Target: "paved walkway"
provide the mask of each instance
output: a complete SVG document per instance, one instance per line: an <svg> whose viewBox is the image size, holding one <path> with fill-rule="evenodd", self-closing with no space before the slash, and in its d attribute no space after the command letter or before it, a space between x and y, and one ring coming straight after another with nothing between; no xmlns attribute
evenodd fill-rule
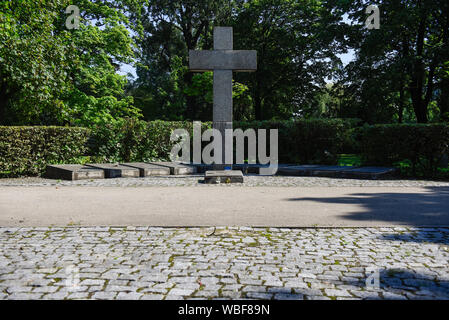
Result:
<svg viewBox="0 0 449 320"><path fill-rule="evenodd" d="M364 227L387 226L449 226L449 187L437 186L407 187L235 187L218 186L201 188L188 186L139 188L107 187L11 187L0 187L0 226L64 226L71 225L94 226L140 225L151 226L200 226L305 227Z"/></svg>
<svg viewBox="0 0 449 320"><path fill-rule="evenodd" d="M85 228L70 227L66 228L0 228L0 299L187 299L196 298L313 299L449 299L449 228L346 228L334 229L216 228L167 228L136 227L120 228L94 227Z"/></svg>

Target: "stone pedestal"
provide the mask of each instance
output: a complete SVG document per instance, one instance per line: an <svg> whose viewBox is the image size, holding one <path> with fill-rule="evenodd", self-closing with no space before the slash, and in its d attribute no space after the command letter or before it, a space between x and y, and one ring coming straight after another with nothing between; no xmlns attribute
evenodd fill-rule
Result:
<svg viewBox="0 0 449 320"><path fill-rule="evenodd" d="M237 183L243 183L243 175L241 171L239 170L215 170L211 171L206 171L205 176L205 182L206 184Z"/></svg>

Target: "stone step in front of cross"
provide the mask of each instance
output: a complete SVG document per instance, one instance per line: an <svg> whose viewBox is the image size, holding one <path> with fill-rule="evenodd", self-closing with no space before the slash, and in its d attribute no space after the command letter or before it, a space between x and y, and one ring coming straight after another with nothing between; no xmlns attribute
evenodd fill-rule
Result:
<svg viewBox="0 0 449 320"><path fill-rule="evenodd" d="M207 184L220 184L239 183L243 183L243 173L239 170L210 170L205 173L205 178L204 182Z"/></svg>

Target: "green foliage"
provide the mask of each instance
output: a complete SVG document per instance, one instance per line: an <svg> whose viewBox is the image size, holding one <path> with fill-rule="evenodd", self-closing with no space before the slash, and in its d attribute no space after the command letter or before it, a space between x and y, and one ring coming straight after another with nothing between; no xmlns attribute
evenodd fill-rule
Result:
<svg viewBox="0 0 449 320"><path fill-rule="evenodd" d="M379 3L380 15L380 29L372 30L363 27L366 18L365 9L368 1L360 0L352 1L337 1L335 9L347 14L352 21L347 34L347 43L341 42L356 53L356 60L347 65L340 73L344 94L339 95L343 100L344 113L339 115L343 117L358 117L370 123L413 122L425 123L445 120L445 114L449 109L449 80L447 76L449 56L449 2L445 0L421 0L399 1L386 0Z"/></svg>
<svg viewBox="0 0 449 320"><path fill-rule="evenodd" d="M301 120L268 121L234 122L234 128L241 128L243 131L249 128L260 129L278 129L279 157L280 163L288 163L311 164L317 163L322 164L335 164L345 142L348 138L351 127L355 121L350 119L310 119L306 120L300 119Z"/></svg>
<svg viewBox="0 0 449 320"><path fill-rule="evenodd" d="M279 161L283 163L297 163L308 164L312 163L329 164L335 164L345 142L349 135L350 129L357 121L352 119L312 119L314 120L280 121L234 121L234 129L239 128L243 130L251 128L256 130L261 129L279 129ZM93 128L91 143L91 154L100 157L108 162L133 161L169 160L169 154L174 144L169 138L174 129L185 129L189 132L192 140L193 130L192 122L186 121L169 122L165 121L153 121L147 122L139 120L128 119ZM205 122L201 124L203 131L211 127L211 122ZM267 138L267 144L269 149L269 138Z"/></svg>
<svg viewBox="0 0 449 320"><path fill-rule="evenodd" d="M114 4L105 0L92 2L87 0L42 0L38 1L24 0L7 0L0 2L0 123L13 124L65 124L86 126L113 121L122 117L140 117L140 111L133 106L133 99L125 95L126 77L118 73L120 64L132 62L134 43L127 28L128 20L120 10L129 0L118 1ZM64 9L70 4L80 7L82 17L79 29L67 30L64 23L68 16ZM95 24L90 23L95 19Z"/></svg>
<svg viewBox="0 0 449 320"><path fill-rule="evenodd" d="M70 163L78 163L83 160L82 156L87 152L87 143L89 135L89 130L84 128L62 127L6 127L0 126L0 176L36 175L42 172L47 164Z"/></svg>
<svg viewBox="0 0 449 320"><path fill-rule="evenodd" d="M77 58L68 31L58 31L58 25L62 24L60 10L69 3L65 0L44 0L40 1L28 0L0 1L0 123L6 122L20 124L44 123L58 121L63 104L59 96L65 90L71 63L77 63Z"/></svg>
<svg viewBox="0 0 449 320"><path fill-rule="evenodd" d="M243 120L247 121L253 119L253 105L252 100L248 86L233 80L233 88L232 92L233 102L233 115L234 119ZM196 97L197 101L201 101L201 103L205 103L212 107L213 99L213 72L206 72L193 75L192 84L187 86L184 90L185 94L191 97ZM210 113L210 118L213 116Z"/></svg>
<svg viewBox="0 0 449 320"><path fill-rule="evenodd" d="M234 47L240 49L250 49L257 50L258 56L258 72L247 74L237 72L234 79L249 86L254 104L254 118L258 120L269 119L291 119L293 115L303 116L306 106L325 85L326 78L331 75L339 60L336 55L341 52L341 47L332 45L342 37L342 23L339 16L332 14L332 10L327 1L301 0L252 0L238 2L231 23L234 28Z"/></svg>
<svg viewBox="0 0 449 320"><path fill-rule="evenodd" d="M443 156L449 152L449 125L445 124L392 124L388 125L383 125L365 126L358 129L358 139L360 139L360 147L364 163L371 165L379 165L390 166L395 165L403 169L403 172L415 176L435 177L437 174L437 168Z"/></svg>
<svg viewBox="0 0 449 320"><path fill-rule="evenodd" d="M445 174L438 166L443 155L449 153L449 126L444 124L412 125L382 125L354 127L359 121L355 119L310 119L312 120L234 122L234 128L247 129L279 129L279 163L319 164L366 165L397 166L405 175L412 176L435 177ZM67 163L148 161L161 160L169 160L169 154L175 142L170 142L170 135L176 129L187 129L192 139L193 127L191 122L183 121L174 122L160 121L147 122L134 119L122 119L110 124L95 126L91 129L68 127L0 127L0 176L36 175L42 172L46 164ZM349 136L361 151L361 158L356 155L342 155ZM202 131L211 128L211 122L202 123ZM203 142L203 146L209 142Z"/></svg>
<svg viewBox="0 0 449 320"><path fill-rule="evenodd" d="M336 56L342 48L333 45L336 39L343 36L341 32L334 32L342 23L338 16L333 15L331 8L326 1L318 4L315 0L255 0L247 1L209 0L200 1L184 0L175 1L167 0L147 1L141 14L136 14L135 21L142 21L143 29L142 35L139 39L139 65L137 72L139 77L133 85L132 93L138 106L142 109L146 119L186 119L208 121L212 118L211 74L193 74L184 67L188 65L188 49L211 50L213 46L213 26L228 25L234 28L234 49L253 49L258 51L258 71L254 73L235 73L234 94L234 120L291 119L293 115L301 113L303 104L310 100L325 84L324 79L330 75L338 60ZM333 50L326 49L329 45Z"/></svg>
<svg viewBox="0 0 449 320"><path fill-rule="evenodd" d="M187 129L192 139L193 133L193 127L192 122L182 121L175 121L171 122L158 120L148 122L132 119L124 119L112 124L107 124L103 126L97 126L93 128L92 137L90 144L91 154L98 156L108 162L131 161L142 161L169 160L169 155L174 143L170 141L170 135L176 129ZM204 130L211 127L211 123L202 123L202 129Z"/></svg>
<svg viewBox="0 0 449 320"><path fill-rule="evenodd" d="M360 156L356 154L340 154L338 157L338 162L336 163L340 166L361 166L362 162L362 160Z"/></svg>

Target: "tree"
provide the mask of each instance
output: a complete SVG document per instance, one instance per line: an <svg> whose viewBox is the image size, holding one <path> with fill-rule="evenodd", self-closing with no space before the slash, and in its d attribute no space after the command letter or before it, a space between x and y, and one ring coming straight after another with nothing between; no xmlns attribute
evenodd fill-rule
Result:
<svg viewBox="0 0 449 320"><path fill-rule="evenodd" d="M2 26L0 33L0 72L1 76L0 83L1 96L0 107L1 122L12 124L70 124L90 126L96 123L105 123L124 116L139 117L139 111L132 106L132 97L125 97L126 77L117 73L120 64L130 62L133 56L133 41L126 27L127 19L121 10L127 5L128 1L109 1L105 0L93 2L86 0L69 1L65 0L8 0L0 3L0 22ZM65 10L69 4L77 5L81 11L81 24L79 30L67 30L65 24L67 17Z"/></svg>
<svg viewBox="0 0 449 320"><path fill-rule="evenodd" d="M370 106L378 101L378 109L383 108L388 115L390 106L395 106L398 121L402 121L404 111L410 105L418 122L424 123L429 121L431 102L436 100L439 94L440 108L443 115L446 104L447 90L446 81L448 54L448 1L418 0L408 1L386 0L380 5L381 13L381 22L379 30L368 30L362 26L366 18L365 11L368 2L359 0L351 2L340 2L340 6L349 13L349 18L359 23L353 24L350 36L353 48L357 50L357 58L355 62L347 67L345 79L347 91L354 93L354 101Z"/></svg>
<svg viewBox="0 0 449 320"><path fill-rule="evenodd" d="M195 119L204 120L209 119L210 110L209 106L195 96L186 94L185 90L193 84L193 74L187 69L188 63L188 50L195 49L212 49L212 30L214 25L219 25L229 16L232 5L232 1L220 0L204 0L200 2L192 0L173 1L169 0L155 0L153 1L145 1L142 10L139 14L133 14L134 21L142 26L142 32L138 40L140 51L138 66L137 70L138 78L132 91L144 113L150 117L161 117L171 119Z"/></svg>
<svg viewBox="0 0 449 320"><path fill-rule="evenodd" d="M235 74L236 83L248 88L242 96L249 96L242 100L235 101L234 115L244 118L266 119L275 118L281 119L290 118L301 109L303 103L314 96L314 92L325 85L324 78L329 77L339 61L335 55L344 48L336 41L343 38L342 25L340 17L332 14L332 9L325 0L321 5L311 0L255 0L245 1L237 0L203 1L199 2L190 0L178 1L159 0L148 3L141 20L144 27L144 35L138 43L142 50L139 59L138 78L133 89L136 101L146 115L155 117L209 120L212 115L211 103L199 95L189 94L195 87L194 79L204 79L188 71L188 49L210 50L213 46L213 27L219 25L228 25L234 28L234 49L256 49L258 53L258 71L252 74ZM243 111L240 102L244 100L252 114Z"/></svg>
<svg viewBox="0 0 449 320"><path fill-rule="evenodd" d="M42 123L60 113L62 102L58 97L65 89L71 62L76 60L68 32L62 32L55 36L59 17L58 13L67 1L44 1L21 0L17 1L1 1L0 7L0 123Z"/></svg>
<svg viewBox="0 0 449 320"><path fill-rule="evenodd" d="M313 100L316 95L325 85L325 79L332 76L333 71L340 62L336 55L344 49L342 45L345 25L341 21L340 16L332 14L332 9L325 0L319 4L315 1L301 0L252 0L240 2L234 21L235 44L236 48L255 49L258 53L258 69L256 73L247 75L237 74L236 79L249 85L255 107L255 116L256 120L271 119L289 119L295 114L302 114L304 105Z"/></svg>

